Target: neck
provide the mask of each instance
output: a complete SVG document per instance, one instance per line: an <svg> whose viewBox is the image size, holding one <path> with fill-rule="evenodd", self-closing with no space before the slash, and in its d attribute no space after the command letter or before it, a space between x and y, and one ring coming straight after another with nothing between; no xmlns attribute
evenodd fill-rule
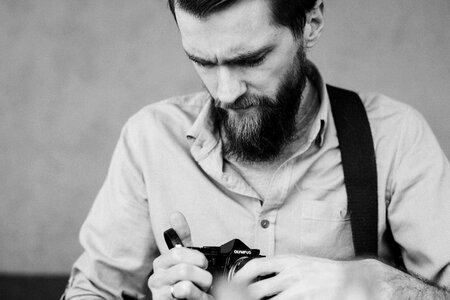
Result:
<svg viewBox="0 0 450 300"><path fill-rule="evenodd" d="M292 140L284 147L277 160L278 163L283 162L291 156L307 143L313 123L317 115L320 108L320 100L318 96L317 91L313 84L307 79L304 89L302 93L302 99L296 118L296 132Z"/></svg>
<svg viewBox="0 0 450 300"><path fill-rule="evenodd" d="M311 82L307 79L302 95L303 99L300 104L299 110L296 119L296 131L295 140L307 140L309 135L310 130L320 108L320 100L318 96L317 91Z"/></svg>

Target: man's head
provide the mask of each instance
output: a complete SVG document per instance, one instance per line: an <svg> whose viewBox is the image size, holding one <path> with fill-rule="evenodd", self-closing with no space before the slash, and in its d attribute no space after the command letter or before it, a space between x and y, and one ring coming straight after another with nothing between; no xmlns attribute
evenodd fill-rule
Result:
<svg viewBox="0 0 450 300"><path fill-rule="evenodd" d="M224 149L227 154L241 160L252 162L273 160L291 139L295 132L295 118L306 78L305 73L306 62L305 49L313 46L320 34L323 24L321 0L279 0L208 0L168 0L178 24L185 52L191 60L204 85L216 103L217 120L224 136Z"/></svg>

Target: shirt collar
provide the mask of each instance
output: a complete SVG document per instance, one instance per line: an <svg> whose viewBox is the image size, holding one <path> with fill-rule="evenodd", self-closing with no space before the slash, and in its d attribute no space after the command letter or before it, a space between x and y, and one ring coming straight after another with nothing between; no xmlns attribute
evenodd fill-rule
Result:
<svg viewBox="0 0 450 300"><path fill-rule="evenodd" d="M219 133L214 123L215 121L213 114L214 105L213 100L208 94L207 92L204 92L205 96L205 104L201 110L197 118L191 128L187 131L186 137L188 141L191 146L191 152L193 156L197 161L201 160L209 154L214 147L218 144L219 140Z"/></svg>
<svg viewBox="0 0 450 300"><path fill-rule="evenodd" d="M206 157L218 144L220 140L220 135L214 123L215 121L213 114L214 103L211 97L205 91L205 103L193 125L188 131L186 136L191 146L191 152L194 158L198 161ZM322 146L324 141L324 135L326 130L328 113L330 108L328 95L325 84L316 66L311 62L307 60L307 75L309 80L316 90L320 101L320 106L319 111L313 123L310 133L310 137L316 141L317 145Z"/></svg>
<svg viewBox="0 0 450 300"><path fill-rule="evenodd" d="M316 66L310 61L308 61L307 69L308 67L307 75L309 80L316 90L320 102L320 106L319 111L313 125L311 132L311 137L315 138L317 145L321 147L324 141L324 136L326 131L328 116L330 110L330 106L329 97L326 88L326 86L320 73Z"/></svg>

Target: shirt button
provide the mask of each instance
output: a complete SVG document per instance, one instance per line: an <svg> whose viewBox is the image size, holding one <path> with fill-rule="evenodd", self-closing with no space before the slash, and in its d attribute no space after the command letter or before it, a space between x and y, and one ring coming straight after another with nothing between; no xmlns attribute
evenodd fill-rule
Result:
<svg viewBox="0 0 450 300"><path fill-rule="evenodd" d="M270 224L271 223L267 220L265 219L261 221L260 224L262 228L268 228Z"/></svg>

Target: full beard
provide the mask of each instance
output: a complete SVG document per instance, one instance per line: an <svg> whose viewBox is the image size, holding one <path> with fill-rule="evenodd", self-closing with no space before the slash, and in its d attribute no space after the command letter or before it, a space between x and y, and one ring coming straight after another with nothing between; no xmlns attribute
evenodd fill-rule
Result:
<svg viewBox="0 0 450 300"><path fill-rule="evenodd" d="M223 141L223 150L225 157L248 163L273 162L280 154L286 145L292 141L296 132L296 118L302 98L301 96L306 82L306 58L304 50L301 46L296 56L293 66L282 79L275 98L264 96L247 94L240 97L232 104L226 107L220 107L217 100L215 107L216 125L224 136ZM229 113L228 108L238 112ZM243 113L238 113L241 108Z"/></svg>

